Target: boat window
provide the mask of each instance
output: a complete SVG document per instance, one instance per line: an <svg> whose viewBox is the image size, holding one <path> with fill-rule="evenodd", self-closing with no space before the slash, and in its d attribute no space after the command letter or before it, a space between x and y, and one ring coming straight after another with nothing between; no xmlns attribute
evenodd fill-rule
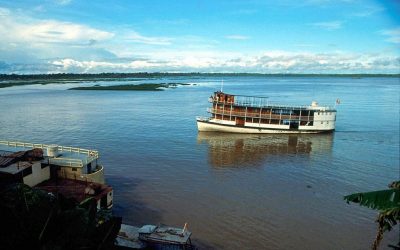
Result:
<svg viewBox="0 0 400 250"><path fill-rule="evenodd" d="M77 168L72 168L72 171L77 171Z"/></svg>
<svg viewBox="0 0 400 250"><path fill-rule="evenodd" d="M329 124L329 121L327 121L327 124Z"/></svg>
<svg viewBox="0 0 400 250"><path fill-rule="evenodd" d="M323 124L323 121L321 121L321 124Z"/></svg>

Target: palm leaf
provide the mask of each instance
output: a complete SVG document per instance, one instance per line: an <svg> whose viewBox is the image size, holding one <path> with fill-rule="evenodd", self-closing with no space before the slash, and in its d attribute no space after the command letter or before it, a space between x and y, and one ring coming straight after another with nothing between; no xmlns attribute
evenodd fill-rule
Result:
<svg viewBox="0 0 400 250"><path fill-rule="evenodd" d="M370 192L358 193L353 194L345 196L344 198L348 203L351 202L359 203L361 206L365 206L374 209L380 210L384 210L392 208L400 207L400 189L388 189L386 190L382 190Z"/></svg>
<svg viewBox="0 0 400 250"><path fill-rule="evenodd" d="M384 190L375 191L371 192L357 193L345 196L344 197L347 203L352 202L358 203L362 206L365 206L374 209L380 210L377 220L378 224L378 232L374 242L371 249L377 250L380 243L383 238L383 233L386 231L390 231L400 220L400 181L393 181L389 186L390 189ZM400 240L398 245L400 246Z"/></svg>

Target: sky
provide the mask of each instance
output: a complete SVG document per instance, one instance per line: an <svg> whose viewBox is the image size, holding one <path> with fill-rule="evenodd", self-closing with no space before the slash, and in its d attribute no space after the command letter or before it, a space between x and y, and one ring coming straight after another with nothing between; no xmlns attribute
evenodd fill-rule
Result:
<svg viewBox="0 0 400 250"><path fill-rule="evenodd" d="M28 0L8 1L0 0L0 73L10 74L131 72L152 72L287 73L400 73L400 0L377 1L369 0L225 0L115 0L111 1L67 0Z"/></svg>

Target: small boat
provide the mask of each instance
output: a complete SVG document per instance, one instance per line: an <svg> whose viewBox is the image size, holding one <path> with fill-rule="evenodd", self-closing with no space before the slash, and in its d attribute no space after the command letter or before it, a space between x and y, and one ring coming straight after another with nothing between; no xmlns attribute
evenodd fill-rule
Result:
<svg viewBox="0 0 400 250"><path fill-rule="evenodd" d="M127 250L134 249L145 249L147 248L147 244L139 239L139 234L138 232L139 228L137 227L125 224L121 224L121 227L116 239L115 246L116 249L122 250L129 249Z"/></svg>
<svg viewBox="0 0 400 250"><path fill-rule="evenodd" d="M139 239L147 243L147 245L155 249L188 249L195 249L191 242L190 238L192 233L186 229L187 224L185 222L185 227L181 228L172 227L164 225L154 226L156 225L145 225L141 227L138 231L139 235Z"/></svg>
<svg viewBox="0 0 400 250"><path fill-rule="evenodd" d="M253 133L257 134L278 133L316 133L331 132L335 130L336 114L336 109L328 106L319 106L317 102L313 101L311 105L298 106L270 104L267 97L248 96L227 94L221 91L217 91L208 99L212 105L207 111L212 115L209 117L196 117L198 130L208 132Z"/></svg>

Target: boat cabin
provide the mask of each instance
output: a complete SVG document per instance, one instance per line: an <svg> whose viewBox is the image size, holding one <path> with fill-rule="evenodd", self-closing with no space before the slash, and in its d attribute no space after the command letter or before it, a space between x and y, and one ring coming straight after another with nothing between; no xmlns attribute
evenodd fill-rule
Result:
<svg viewBox="0 0 400 250"><path fill-rule="evenodd" d="M197 118L199 131L214 131L227 132L250 133L282 133L286 132L301 133L312 133L328 131L333 131L335 128L336 114L336 110L328 106L320 106L317 102L313 101L310 105L299 106L279 105L270 103L268 97L236 95L227 94L217 90L208 100L213 104L207 110L212 116L208 118Z"/></svg>

